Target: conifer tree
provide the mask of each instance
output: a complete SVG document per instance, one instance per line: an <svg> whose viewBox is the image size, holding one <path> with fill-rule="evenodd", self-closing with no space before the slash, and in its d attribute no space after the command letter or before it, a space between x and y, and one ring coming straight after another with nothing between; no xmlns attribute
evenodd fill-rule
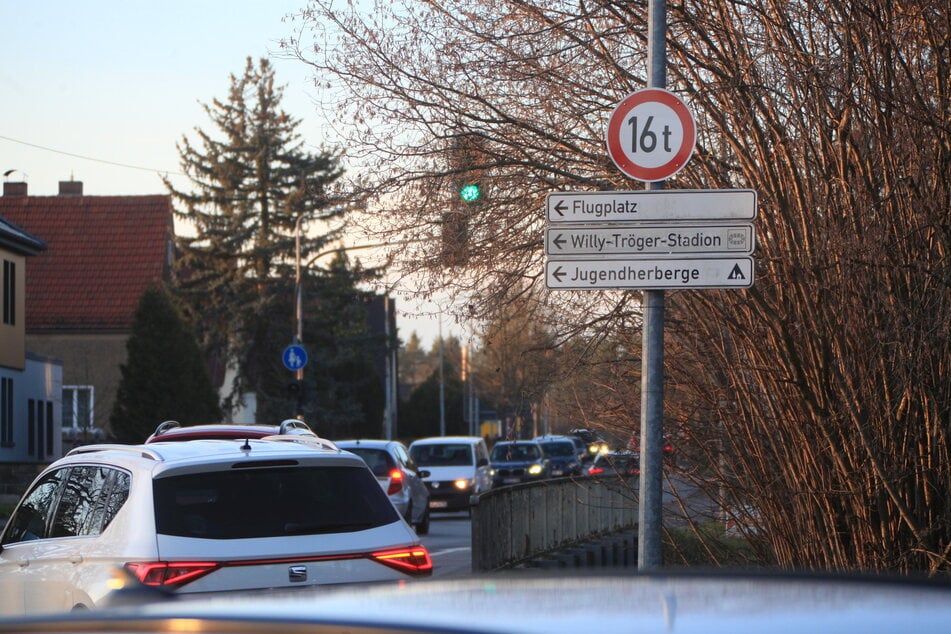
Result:
<svg viewBox="0 0 951 634"><path fill-rule="evenodd" d="M301 231L301 261L306 261L339 236L348 205L333 194L334 183L343 173L338 151L307 152L297 131L300 122L281 109L283 88L275 86L275 71L265 58L254 65L249 57L242 75L232 76L228 98L203 105L214 131L196 130L196 145L185 136L178 145L182 169L192 181L189 189L176 189L166 177L165 184L174 199L176 217L195 230L177 241L181 255L176 264L177 292L187 319L196 327L203 349L215 360L238 370L225 405L232 406L235 396L251 391L261 394L269 369L256 364L255 359L271 358L279 364L280 349L290 343L295 331L287 299L294 294L296 230L303 219L323 221L323 234ZM279 348L255 349L273 342L262 339L262 334L281 331Z"/></svg>
<svg viewBox="0 0 951 634"><path fill-rule="evenodd" d="M120 368L121 377L110 421L111 432L120 442L141 443L153 432L158 424L166 420L177 420L184 424L217 422L221 416L217 393L213 386L193 332L179 314L166 290L160 287L154 287L146 290L139 302L131 327L131 334L127 342L127 360Z"/></svg>

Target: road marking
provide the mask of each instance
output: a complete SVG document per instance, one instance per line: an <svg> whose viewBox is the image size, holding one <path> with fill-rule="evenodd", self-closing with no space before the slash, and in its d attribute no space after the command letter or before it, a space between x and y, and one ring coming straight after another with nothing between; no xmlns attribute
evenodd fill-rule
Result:
<svg viewBox="0 0 951 634"><path fill-rule="evenodd" d="M471 551L471 547L458 547L437 551L431 551L429 556L433 557L458 552Z"/></svg>

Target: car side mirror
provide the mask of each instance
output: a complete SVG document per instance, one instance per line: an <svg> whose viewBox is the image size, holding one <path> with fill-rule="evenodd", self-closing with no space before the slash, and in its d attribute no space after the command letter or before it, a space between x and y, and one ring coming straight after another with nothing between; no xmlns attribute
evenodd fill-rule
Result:
<svg viewBox="0 0 951 634"><path fill-rule="evenodd" d="M427 470L419 470L417 473L420 478L426 478L430 476L431 472Z"/></svg>
<svg viewBox="0 0 951 634"><path fill-rule="evenodd" d="M489 462L487 458L480 458L477 462L477 466L480 467L484 466L488 466Z"/></svg>

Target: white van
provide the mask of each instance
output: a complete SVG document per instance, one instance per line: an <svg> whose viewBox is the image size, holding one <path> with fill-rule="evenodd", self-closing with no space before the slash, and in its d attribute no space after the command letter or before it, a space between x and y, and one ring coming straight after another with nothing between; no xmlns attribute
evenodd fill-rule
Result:
<svg viewBox="0 0 951 634"><path fill-rule="evenodd" d="M492 483L489 468L488 451L483 438L475 436L444 436L419 439L410 445L409 452L420 468L427 470L430 474L423 479L430 492L429 508L434 511L457 511L470 509L470 496L480 494L491 489Z"/></svg>

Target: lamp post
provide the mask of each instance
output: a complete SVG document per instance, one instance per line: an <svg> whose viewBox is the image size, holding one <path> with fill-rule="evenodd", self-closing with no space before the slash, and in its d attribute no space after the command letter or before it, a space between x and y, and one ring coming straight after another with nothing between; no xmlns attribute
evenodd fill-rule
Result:
<svg viewBox="0 0 951 634"><path fill-rule="evenodd" d="M303 213L297 216L295 223L295 261L296 317L297 327L296 332L295 343L302 343L302 294L301 271L301 223L304 216ZM298 370L298 379L302 379L302 370Z"/></svg>

